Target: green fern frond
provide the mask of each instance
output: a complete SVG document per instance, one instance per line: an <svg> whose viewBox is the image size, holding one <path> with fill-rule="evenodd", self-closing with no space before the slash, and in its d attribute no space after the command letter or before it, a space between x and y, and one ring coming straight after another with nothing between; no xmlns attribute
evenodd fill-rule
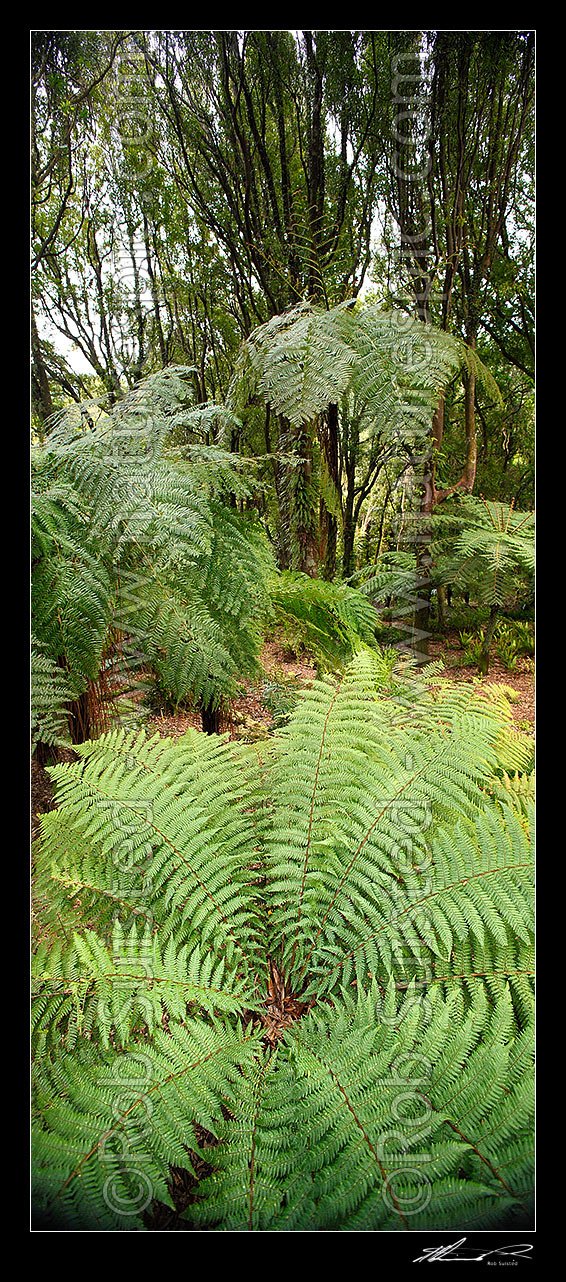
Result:
<svg viewBox="0 0 566 1282"><path fill-rule="evenodd" d="M184 701L213 708L234 692L237 678L257 672L262 632L270 612L268 584L274 572L273 557L258 523L233 509L229 500L249 499L255 485L248 460L196 438L211 421L195 403L186 379L192 371L176 368L150 377L111 408L87 416L85 408L71 407L51 432L34 468L34 496L32 609L37 636L44 655L67 671L78 695L97 677L110 636L120 639L121 658L134 676L138 669L152 668L164 695L175 704ZM215 406L219 423L228 413Z"/></svg>
<svg viewBox="0 0 566 1282"><path fill-rule="evenodd" d="M482 786L495 764L500 723L487 704L470 710L470 690L432 701L420 729L418 709L396 728L386 703L372 703L366 695L371 656L359 655L338 687L320 682L309 693L282 737L285 766L273 799L282 820L267 858L272 869L269 888L274 897L271 925L279 940L283 967L299 986L311 975L319 992L370 974L388 975L406 951L415 957L451 949L451 923L457 934L475 929L480 940L495 930L501 943L507 937L491 893L493 881L512 881L516 846L501 839L496 856L477 843L478 811L483 805ZM437 844L431 850L429 830L438 827ZM474 724L473 748L469 742L472 720Z"/></svg>
<svg viewBox="0 0 566 1282"><path fill-rule="evenodd" d="M271 581L271 599L275 618L294 640L315 656L320 667L341 666L349 661L360 644L374 645L377 617L373 608L364 595L349 585L313 579L298 572L284 571Z"/></svg>
<svg viewBox="0 0 566 1282"><path fill-rule="evenodd" d="M460 341L463 366L474 374L477 384L482 387L489 399L499 408L503 408L504 403L501 391L494 376L478 355L475 349Z"/></svg>
<svg viewBox="0 0 566 1282"><path fill-rule="evenodd" d="M257 763L242 746L215 739L203 746L200 736L188 732L178 744L117 730L90 744L78 746L80 762L50 767L57 790L59 808L43 817L43 866L60 883L98 893L105 925L105 896L114 910L119 901L132 912L137 899L152 896L152 919L194 946L207 944L232 963L250 967L258 951L257 919L252 876L243 857L255 832L252 818L244 812L244 800L257 786ZM61 816L73 820L73 839L61 848ZM68 879L72 867L75 881Z"/></svg>
<svg viewBox="0 0 566 1282"><path fill-rule="evenodd" d="M515 1143L503 1165L495 1149L508 1138L510 1118L520 1119L524 1144L532 1119L533 1101L519 1070L532 1047L515 1034L511 1006L505 996L491 1011L480 988L464 1021L457 996L445 1001L436 990L427 1008L412 997L382 1001L375 988L370 997L334 999L331 1011L313 1011L275 1054L265 1055L254 1071L244 1074L237 1123L224 1128L215 1175L202 1183L203 1200L190 1218L227 1230L300 1231L400 1231L489 1220L522 1205L524 1147ZM388 1005L385 1024L375 1018Z"/></svg>
<svg viewBox="0 0 566 1282"><path fill-rule="evenodd" d="M415 554L403 551L385 552L374 565L356 573L351 580L362 594L368 597L371 602L376 604L398 598L407 600L415 592L416 572Z"/></svg>
<svg viewBox="0 0 566 1282"><path fill-rule="evenodd" d="M500 607L508 596L514 594L519 579L532 580L535 569L535 513L515 511L513 506L467 496L458 503L457 508L436 516L435 520L439 533L437 547L440 579L460 582L470 587L479 602ZM443 538L443 528L447 526L447 535Z"/></svg>
<svg viewBox="0 0 566 1282"><path fill-rule="evenodd" d="M76 1230L107 1231L139 1226L140 1217L155 1197L172 1206L168 1185L169 1165L186 1165L190 1150L196 1151L195 1122L215 1134L222 1105L234 1098L242 1068L257 1054L258 1037L237 1025L236 1030L218 1020L171 1022L167 1031L157 1029L152 1043L81 1062L73 1057L41 1071L36 1087L38 1103L33 1125L34 1177L34 1215L36 1227Z"/></svg>
<svg viewBox="0 0 566 1282"><path fill-rule="evenodd" d="M109 944L89 928L81 936L75 932L72 945L62 949L59 943L49 950L44 946L34 955L32 969L32 1022L36 1037L42 1033L42 1023L52 1039L55 1032L73 1045L77 1034L84 1032L85 1010L89 1010L88 1023L90 1037L96 1029L105 1048L115 1043L125 1048L136 1031L144 1026L151 1035L166 1021L172 1019L182 1021L191 1010L237 1013L254 1005L254 996L227 967L225 959L201 950L198 943L190 952L186 943L177 945L172 935L161 946L158 929L148 922L140 929L135 922L126 932L119 919L115 919ZM43 1048L40 1039L34 1053L41 1053ZM46 1012L46 1002L54 1007Z"/></svg>
<svg viewBox="0 0 566 1282"><path fill-rule="evenodd" d="M69 742L68 707L76 692L76 688L69 679L67 674L48 656L42 653L36 641L32 637L31 662L30 670L31 680L31 749L33 753L38 742L55 746L61 746Z"/></svg>
<svg viewBox="0 0 566 1282"><path fill-rule="evenodd" d="M353 394L366 415L362 431L366 436L388 431L398 440L412 439L428 430L440 393L463 362L462 345L450 336L395 310L385 312L373 307L353 307L349 301L327 311L302 303L254 330L242 351L228 398L230 404L238 407L243 388L253 391L296 426L314 421L331 403L337 403L347 391Z"/></svg>

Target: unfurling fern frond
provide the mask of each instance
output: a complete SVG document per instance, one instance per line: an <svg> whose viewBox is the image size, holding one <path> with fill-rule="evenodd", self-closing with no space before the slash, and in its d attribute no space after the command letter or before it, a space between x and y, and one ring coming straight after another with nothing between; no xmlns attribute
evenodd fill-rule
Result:
<svg viewBox="0 0 566 1282"><path fill-rule="evenodd" d="M116 731L78 749L79 761L52 768L58 807L43 818L37 875L50 939L34 956L34 1216L37 1227L99 1231L149 1229L154 1199L172 1207L171 1167L202 1173L183 1215L196 1227L226 1231L401 1231L511 1227L532 1213L532 792L500 769L502 737L511 733L500 705L472 687L421 682L405 699L381 656L362 647L342 677L316 681L303 695L285 730L258 757L254 748L193 731L176 743Z"/></svg>

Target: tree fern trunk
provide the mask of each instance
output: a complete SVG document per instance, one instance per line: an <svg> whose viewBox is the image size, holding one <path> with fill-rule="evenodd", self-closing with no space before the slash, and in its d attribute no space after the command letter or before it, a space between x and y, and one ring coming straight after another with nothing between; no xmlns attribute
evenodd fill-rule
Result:
<svg viewBox="0 0 566 1282"><path fill-rule="evenodd" d="M339 484L338 436L338 404L330 403L321 432L321 444L323 448L328 482L337 495ZM323 558L323 577L327 580L333 581L336 571L337 535L338 523L335 511L330 511L321 495L320 532L320 545Z"/></svg>
<svg viewBox="0 0 566 1282"><path fill-rule="evenodd" d="M355 529L352 511L347 503L345 513L344 526L342 571L345 578L350 577L354 570L354 551Z"/></svg>
<svg viewBox="0 0 566 1282"><path fill-rule="evenodd" d="M308 431L301 431L297 434L296 449L302 460L296 468L292 511L291 515L293 524L292 539L294 550L294 568L313 577L317 577L319 569L319 552L316 535L317 529L317 513L313 498L314 491L312 472L312 439Z"/></svg>
<svg viewBox="0 0 566 1282"><path fill-rule="evenodd" d="M201 711L201 722L203 731L208 734L220 734L220 708L214 705L212 701L207 704L203 704Z"/></svg>
<svg viewBox="0 0 566 1282"><path fill-rule="evenodd" d="M478 671L480 675L487 675L489 668L489 660L490 650L499 612L499 605L493 604L490 609L490 613L483 639L482 647L478 664Z"/></svg>
<svg viewBox="0 0 566 1282"><path fill-rule="evenodd" d="M437 589L438 621L438 625L441 632L444 632L447 624L447 607L448 603L447 596L447 590L443 584L438 584Z"/></svg>
<svg viewBox="0 0 566 1282"><path fill-rule="evenodd" d="M337 520L335 516L329 513L325 513L326 529L326 541L324 554L323 571L323 579L331 581L335 578L336 568L337 538Z"/></svg>

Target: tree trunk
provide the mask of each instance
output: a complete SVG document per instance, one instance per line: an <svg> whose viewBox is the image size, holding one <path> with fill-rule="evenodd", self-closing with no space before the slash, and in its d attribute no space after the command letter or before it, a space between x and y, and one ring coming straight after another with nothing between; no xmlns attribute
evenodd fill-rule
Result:
<svg viewBox="0 0 566 1282"><path fill-rule="evenodd" d="M321 428L321 441L330 501L330 494L338 502L339 490L338 414L338 404L330 404ZM333 581L336 571L337 537L338 523L336 512L329 509L325 497L321 494L320 521L320 549L323 560L323 579Z"/></svg>
<svg viewBox="0 0 566 1282"><path fill-rule="evenodd" d="M203 731L208 734L220 734L220 707L214 706L211 700L207 705L203 704L201 710L201 722Z"/></svg>
<svg viewBox="0 0 566 1282"><path fill-rule="evenodd" d="M499 612L499 605L493 604L490 609L489 619L484 634L480 656L478 663L478 673L481 675L487 675L489 668L489 664L490 650Z"/></svg>
<svg viewBox="0 0 566 1282"><path fill-rule="evenodd" d="M440 631L443 633L445 630L447 622L447 592L445 586L439 582L437 589L438 617L438 623Z"/></svg>
<svg viewBox="0 0 566 1282"><path fill-rule="evenodd" d="M354 570L354 544L355 540L354 491L355 471L347 467L347 487L344 511L342 573L344 578L350 577Z"/></svg>
<svg viewBox="0 0 566 1282"><path fill-rule="evenodd" d="M325 528L324 545L324 554L322 572L322 577L326 580L330 581L334 579L336 572L337 544L337 518L332 514L325 511L323 517Z"/></svg>
<svg viewBox="0 0 566 1282"><path fill-rule="evenodd" d="M441 396L433 418L432 429L432 447L429 455L425 458L423 468L420 513L421 521L418 538L416 576L419 587L420 599L413 618L415 656L419 662L427 660L429 653L430 597L431 593L430 574L432 566L430 547L432 532L428 519L434 509L436 496L435 483L435 454L441 448L444 423L444 401Z"/></svg>
<svg viewBox="0 0 566 1282"><path fill-rule="evenodd" d="M430 597L431 590L430 575L432 564L432 558L430 550L431 529L427 519L432 510L432 466L428 459L424 466L422 481L422 494L420 508L421 521L417 538L416 555L416 586L417 598L413 618L413 633L412 646L415 659L420 663L428 661L429 653Z"/></svg>
<svg viewBox="0 0 566 1282"><path fill-rule="evenodd" d="M477 444L475 418L475 400L476 378L473 367L464 374L465 407L466 456L463 477L463 487L469 494L473 489L475 480L477 463ZM474 342L470 342L470 347L475 346Z"/></svg>
<svg viewBox="0 0 566 1282"><path fill-rule="evenodd" d="M312 439L308 431L300 430L296 437L296 450L302 461L294 469L293 501L291 511L293 553L293 568L307 574L311 577L317 577L319 569L319 550L316 534L317 516L313 501L312 466Z"/></svg>

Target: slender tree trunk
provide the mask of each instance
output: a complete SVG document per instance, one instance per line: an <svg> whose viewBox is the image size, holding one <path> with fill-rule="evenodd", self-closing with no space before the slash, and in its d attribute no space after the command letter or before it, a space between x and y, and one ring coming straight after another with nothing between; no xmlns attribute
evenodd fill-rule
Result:
<svg viewBox="0 0 566 1282"><path fill-rule="evenodd" d="M478 663L478 673L481 675L488 675L489 667L490 650L497 621L499 613L499 605L493 604L490 609L489 619L484 634L480 656Z"/></svg>
<svg viewBox="0 0 566 1282"><path fill-rule="evenodd" d="M44 363L34 310L32 306L31 315L32 380L32 403L37 412L42 429L47 419L54 413L47 372Z"/></svg>
<svg viewBox="0 0 566 1282"><path fill-rule="evenodd" d="M438 622L441 632L444 632L447 624L447 594L445 586L439 583L437 587L438 617Z"/></svg>
<svg viewBox="0 0 566 1282"><path fill-rule="evenodd" d="M413 641L412 646L415 659L419 662L424 662L429 658L430 597L431 590L430 577L432 558L430 549L431 529L427 519L431 514L433 505L432 472L431 460L426 460L421 485L420 521L416 551L416 581L417 599L413 617Z"/></svg>
<svg viewBox="0 0 566 1282"><path fill-rule="evenodd" d="M276 539L277 543L279 568L288 570L291 561L288 534L285 518L285 493L284 466L277 456L273 454L270 423L271 419L271 411L269 403L265 408L264 428L264 436L266 452L271 458L278 514ZM281 447L281 437L279 443Z"/></svg>
<svg viewBox="0 0 566 1282"><path fill-rule="evenodd" d="M473 367L464 375L466 454L463 478L463 487L469 494L473 489L475 480L477 463L477 445L475 415L475 401L476 381L475 372ZM475 342L471 342L470 346L475 346Z"/></svg>
<svg viewBox="0 0 566 1282"><path fill-rule="evenodd" d="M432 426L432 446L430 454L424 461L421 493L419 537L417 548L416 578L419 585L419 603L413 618L415 657L420 661L429 657L429 638L431 586L430 577L432 566L432 558L430 547L432 532L429 518L434 509L436 497L435 482L435 455L442 443L444 420L444 401L441 397L434 415Z"/></svg>
<svg viewBox="0 0 566 1282"><path fill-rule="evenodd" d="M313 503L312 458L312 439L308 431L300 430L296 436L296 451L302 461L294 468L293 498L291 510L293 557L294 568L313 577L317 577L319 570L319 549L317 539L317 514Z"/></svg>
<svg viewBox="0 0 566 1282"><path fill-rule="evenodd" d="M337 500L339 492L338 418L338 404L330 404L321 431L321 439L328 486ZM321 495L320 524L320 547L323 560L323 579L333 580L336 572L337 540L338 521L335 511L330 511Z"/></svg>
<svg viewBox="0 0 566 1282"><path fill-rule="evenodd" d="M355 470L347 464L346 468L347 484L345 503L344 508L343 541L342 573L344 578L350 577L354 569L354 553L355 531L354 505L355 497L354 489L355 475Z"/></svg>

